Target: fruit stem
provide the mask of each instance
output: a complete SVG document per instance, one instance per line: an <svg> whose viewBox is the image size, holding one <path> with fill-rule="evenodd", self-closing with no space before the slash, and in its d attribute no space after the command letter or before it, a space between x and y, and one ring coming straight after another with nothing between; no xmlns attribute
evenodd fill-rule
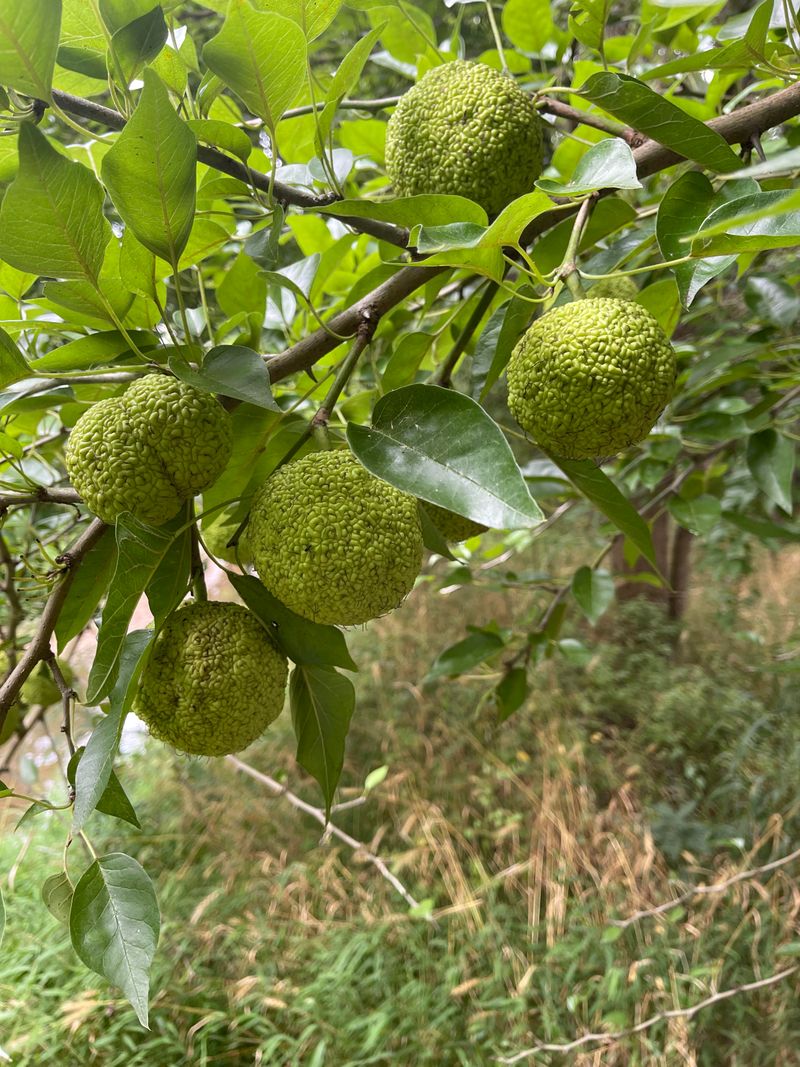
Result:
<svg viewBox="0 0 800 1067"><path fill-rule="evenodd" d="M563 278L574 299L582 299L585 295L577 268L576 260L578 255L580 244L590 217L591 212L599 194L591 193L582 203L576 216L562 262L556 274L556 280Z"/></svg>
<svg viewBox="0 0 800 1067"><path fill-rule="evenodd" d="M485 0L485 5L489 22L494 39L501 64L502 70L504 74L511 76L506 59L501 37L492 7L491 0Z"/></svg>

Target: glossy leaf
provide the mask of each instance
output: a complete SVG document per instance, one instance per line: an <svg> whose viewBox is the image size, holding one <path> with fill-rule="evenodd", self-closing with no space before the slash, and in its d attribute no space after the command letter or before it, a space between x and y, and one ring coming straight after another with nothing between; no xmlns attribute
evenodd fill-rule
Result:
<svg viewBox="0 0 800 1067"><path fill-rule="evenodd" d="M112 768L107 784L95 806L96 810L104 814L110 815L128 823L137 828L141 828L134 809L121 784L116 774ZM77 769L85 750L85 745L78 749L70 760L67 769L67 777L70 785L75 786Z"/></svg>
<svg viewBox="0 0 800 1067"><path fill-rule="evenodd" d="M576 93L594 103L618 119L682 156L716 172L724 173L739 169L740 160L720 134L713 130L643 83L630 76L607 71L594 74Z"/></svg>
<svg viewBox="0 0 800 1067"><path fill-rule="evenodd" d="M323 794L326 816L328 816L343 765L346 739L355 705L355 691L350 680L330 668L305 666L295 668L290 678L289 689L291 712L297 743L297 761L319 784Z"/></svg>
<svg viewBox="0 0 800 1067"><path fill-rule="evenodd" d="M149 969L158 943L160 921L155 892L149 877L137 861L122 853L112 853L95 860L85 872L76 885L71 905L69 923L73 948L87 967L106 978L121 989L132 1005L141 1024L148 1027Z"/></svg>
<svg viewBox="0 0 800 1067"><path fill-rule="evenodd" d="M252 4L257 10L277 13L297 23L301 28L309 41L319 36L331 23L342 5L340 0L252 0Z"/></svg>
<svg viewBox="0 0 800 1067"><path fill-rule="evenodd" d="M0 84L12 88L25 95L44 100L49 100L59 38L61 15L61 0L0 0Z"/></svg>
<svg viewBox="0 0 800 1067"><path fill-rule="evenodd" d="M747 463L754 480L770 502L777 505L790 516L793 514L793 488L796 454L796 442L773 429L767 429L750 436L747 446Z"/></svg>
<svg viewBox="0 0 800 1067"><path fill-rule="evenodd" d="M52 146L38 128L27 122L21 125L19 136L20 164L18 174L6 193L0 208L0 257L19 270L49 277L86 280L97 283L111 231L103 213L104 195L102 187L90 170L79 163L70 161Z"/></svg>
<svg viewBox="0 0 800 1067"><path fill-rule="evenodd" d="M453 195L432 194L398 198L388 201L376 202L364 199L340 201L319 209L323 212L343 217L370 218L409 228L420 226L444 226L454 222L467 223L483 228L488 226L488 217L484 209L466 198Z"/></svg>
<svg viewBox="0 0 800 1067"><path fill-rule="evenodd" d="M161 6L154 6L152 9L119 29L113 34L111 47L114 63L121 76L123 84L127 85L141 69L143 65L156 58L166 42L168 34L168 28Z"/></svg>
<svg viewBox="0 0 800 1067"><path fill-rule="evenodd" d="M591 148L581 157L570 180L565 184L549 178L539 179L536 183L536 187L550 195L559 197L576 196L604 188L630 189L641 188L641 184L637 177L636 166L632 151L628 144L620 138L608 138L599 142Z"/></svg>
<svg viewBox="0 0 800 1067"><path fill-rule="evenodd" d="M432 681L442 677L455 677L473 669L495 655L505 647L505 641L501 635L491 630L478 630L442 651L436 659L426 676L426 681Z"/></svg>
<svg viewBox="0 0 800 1067"><path fill-rule="evenodd" d="M274 133L283 112L291 105L304 82L306 74L306 38L297 23L271 11L255 11L246 0L231 0L222 30L204 46L203 57L209 68L240 97L253 114L261 118Z"/></svg>
<svg viewBox="0 0 800 1067"><path fill-rule="evenodd" d="M196 369L185 361L174 358L170 360L170 368L177 377L201 390L234 398L277 412L278 406L272 396L268 370L263 358L253 350L241 345L223 345L211 349L206 355L200 368Z"/></svg>
<svg viewBox="0 0 800 1067"><path fill-rule="evenodd" d="M11 383L30 376L31 370L26 360L13 340L5 330L0 329L0 389Z"/></svg>
<svg viewBox="0 0 800 1067"><path fill-rule="evenodd" d="M143 245L175 267L188 241L195 217L195 177L196 141L193 133L174 111L166 89L154 71L144 70L144 89L133 116L103 159L102 175L115 206L124 221Z"/></svg>
<svg viewBox="0 0 800 1067"><path fill-rule="evenodd" d="M251 576L229 573L228 578L246 605L260 620L283 652L296 664L323 667L342 667L353 672L358 669L348 651L344 635L337 627L312 622L293 613L276 599L259 580Z"/></svg>
<svg viewBox="0 0 800 1067"><path fill-rule="evenodd" d="M800 242L800 195L793 193L788 196L784 191L778 190L751 194L729 202L713 210L702 224L692 244L694 254L751 253L776 248L793 247Z"/></svg>
<svg viewBox="0 0 800 1067"><path fill-rule="evenodd" d="M355 455L372 473L405 491L491 527L508 528L537 526L543 519L541 509L531 496L503 433L478 403L461 393L431 385L412 385L387 394L374 407L372 429L350 423L347 432L348 440Z"/></svg>

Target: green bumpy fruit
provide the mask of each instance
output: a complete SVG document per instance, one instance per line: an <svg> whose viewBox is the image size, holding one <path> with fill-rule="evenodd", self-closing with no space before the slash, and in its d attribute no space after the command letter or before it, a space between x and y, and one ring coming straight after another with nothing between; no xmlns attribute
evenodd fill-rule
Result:
<svg viewBox="0 0 800 1067"><path fill-rule="evenodd" d="M508 368L508 404L514 417L542 448L562 458L579 459L612 456L645 438L672 396L676 374L675 352L658 323L643 306L629 301L605 298L572 302L550 310L533 324L514 349Z"/></svg>
<svg viewBox="0 0 800 1067"><path fill-rule="evenodd" d="M635 301L639 294L638 285L629 277L619 277L600 280L592 286L587 295L588 299L607 298Z"/></svg>
<svg viewBox="0 0 800 1067"><path fill-rule="evenodd" d="M286 606L307 619L326 624L358 625L395 609L412 589L421 567L423 552L422 534L416 499L371 475L348 450L312 453L275 471L255 496L245 536L257 573L266 588Z"/></svg>
<svg viewBox="0 0 800 1067"><path fill-rule="evenodd" d="M501 211L508 203L531 190L543 167L543 126L532 100L510 77L479 63L458 60L430 69L417 84L402 96L387 125L386 166L397 196L438 193L465 196L482 206L491 216Z"/></svg>
<svg viewBox="0 0 800 1067"><path fill-rule="evenodd" d="M152 374L135 382L122 396L99 401L79 418L68 439L65 461L73 485L91 510L105 522L112 523L126 510L143 522L159 526L177 514L184 502L216 481L230 457L232 438L229 415L214 397L167 375Z"/></svg>
<svg viewBox="0 0 800 1067"><path fill-rule="evenodd" d="M280 713L284 704L288 670L287 660L274 646L267 632L257 618L241 605L217 602L198 602L183 606L162 627L141 679L134 710L148 726L152 735L179 750L194 755L221 756L241 751L255 741Z"/></svg>
<svg viewBox="0 0 800 1067"><path fill-rule="evenodd" d="M486 531L486 526L437 505L423 501L422 506L437 529L447 542L457 544L465 541Z"/></svg>

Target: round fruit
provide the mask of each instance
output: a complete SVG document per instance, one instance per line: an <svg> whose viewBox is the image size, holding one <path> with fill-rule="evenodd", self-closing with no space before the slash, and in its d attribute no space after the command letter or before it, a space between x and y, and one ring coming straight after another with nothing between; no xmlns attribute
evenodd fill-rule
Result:
<svg viewBox="0 0 800 1067"><path fill-rule="evenodd" d="M416 85L403 95L387 125L386 167L397 196L438 193L464 196L478 203L491 215L500 212L508 203L531 190L543 167L543 125L530 97L519 88L511 77L479 63L458 60L430 69Z"/></svg>
<svg viewBox="0 0 800 1067"><path fill-rule="evenodd" d="M169 376L153 374L137 380L122 396L97 402L76 421L66 448L66 464L73 485L91 510L105 522L112 523L126 510L145 523L159 526L174 516L185 501L209 486L219 477L230 455L232 438L229 416L215 398Z"/></svg>
<svg viewBox="0 0 800 1067"><path fill-rule="evenodd" d="M357 625L397 608L413 586L422 564L423 545L416 499L371 475L348 450L312 453L281 468L270 477L255 496L246 532L247 544L257 572L265 587L291 610L308 619L326 624Z"/></svg>
<svg viewBox="0 0 800 1067"><path fill-rule="evenodd" d="M185 753L208 756L220 756L240 751L256 740L283 710L288 670L287 659L276 649L261 622L241 605L217 602L198 602L183 606L168 619L157 638L141 679L135 706L136 713L147 724L152 735Z"/></svg>
<svg viewBox="0 0 800 1067"><path fill-rule="evenodd" d="M450 543L460 543L487 531L486 526L437 505L423 501L422 505L431 520L445 540Z"/></svg>
<svg viewBox="0 0 800 1067"><path fill-rule="evenodd" d="M635 301L640 293L636 284L630 277L619 276L600 280L593 285L586 296L590 299L603 298L609 298Z"/></svg>
<svg viewBox="0 0 800 1067"><path fill-rule="evenodd" d="M509 409L516 420L542 448L562 458L577 459L611 456L644 439L671 398L676 376L675 354L671 344L653 316L639 304L623 300L604 298L581 300L552 309L535 322L515 347L508 368Z"/></svg>

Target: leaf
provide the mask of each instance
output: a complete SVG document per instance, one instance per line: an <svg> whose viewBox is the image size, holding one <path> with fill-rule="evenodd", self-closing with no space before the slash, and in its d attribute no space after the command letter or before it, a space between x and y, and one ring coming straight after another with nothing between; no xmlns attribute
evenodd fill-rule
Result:
<svg viewBox="0 0 800 1067"><path fill-rule="evenodd" d="M189 119L186 124L198 140L228 152L245 162L254 148L250 139L243 130L224 121L203 119Z"/></svg>
<svg viewBox="0 0 800 1067"><path fill-rule="evenodd" d="M50 99L50 93L59 39L61 19L61 0L0 0L0 85L14 88L20 93L46 101Z"/></svg>
<svg viewBox="0 0 800 1067"><path fill-rule="evenodd" d="M491 630L478 630L442 651L437 657L426 676L425 681L430 682L442 677L456 677L474 668L494 656L505 647L505 641L501 635Z"/></svg>
<svg viewBox="0 0 800 1067"><path fill-rule="evenodd" d="M204 46L203 57L209 69L237 94L253 114L261 118L273 134L284 111L291 105L305 81L307 49L305 35L296 23L273 12L255 11L246 0L230 0L226 18L221 31Z"/></svg>
<svg viewBox="0 0 800 1067"><path fill-rule="evenodd" d="M148 1026L149 969L158 943L160 920L155 893L149 877L137 861L123 853L111 853L94 861L84 873L75 888L69 919L70 931L73 948L85 965L121 989L134 1008L141 1025Z"/></svg>
<svg viewBox="0 0 800 1067"><path fill-rule="evenodd" d="M339 201L319 208L320 212L346 217L370 218L409 228L416 226L443 226L455 221L472 224L485 228L488 224L488 217L484 209L466 198L455 195L431 194L397 198L387 201L375 202L365 199Z"/></svg>
<svg viewBox="0 0 800 1067"><path fill-rule="evenodd" d="M53 916L61 923L68 924L73 895L73 887L65 871L62 871L47 878L42 886L41 893L42 901Z"/></svg>
<svg viewBox="0 0 800 1067"><path fill-rule="evenodd" d="M102 718L89 737L85 750L76 768L75 787L75 800L73 810L73 834L77 834L103 797L111 779L125 717L131 706L145 656L153 637L153 630L137 630L127 635L120 658L118 678L111 694L108 714Z"/></svg>
<svg viewBox="0 0 800 1067"><path fill-rule="evenodd" d="M707 177L696 171L689 171L678 178L665 193L658 210L656 233L659 247L664 258L670 260L684 257L688 252L684 239L694 235L711 209L716 197L714 189ZM729 267L736 260L733 256L697 260L677 265L673 269L683 305L688 308L701 288L710 280Z"/></svg>
<svg viewBox="0 0 800 1067"><path fill-rule="evenodd" d="M701 225L692 243L692 254L750 253L776 248L794 247L800 240L800 195L779 190L751 194L726 203L712 211Z"/></svg>
<svg viewBox="0 0 800 1067"><path fill-rule="evenodd" d="M531 495L502 431L476 402L461 393L431 385L411 385L384 395L374 407L372 429L349 422L346 436L354 453L369 471L403 491L494 528L533 527L544 519L540 508Z"/></svg>
<svg viewBox="0 0 800 1067"><path fill-rule="evenodd" d="M621 138L606 138L597 143L581 157L569 182L563 183L547 178L536 180L536 187L554 197L578 196L586 193L605 188L629 189L642 188L637 176L636 165L631 148Z"/></svg>
<svg viewBox="0 0 800 1067"><path fill-rule="evenodd" d="M164 85L151 69L143 72L144 87L132 117L102 160L102 175L114 204L123 220L142 244L177 269L178 260L188 241L195 217L195 185L196 139L188 127L175 113Z"/></svg>
<svg viewBox="0 0 800 1067"><path fill-rule="evenodd" d="M116 544L113 530L108 528L82 561L71 584L55 628L55 632L59 651L86 626L107 589L113 575L116 561Z"/></svg>
<svg viewBox="0 0 800 1067"><path fill-rule="evenodd" d="M0 389L5 388L7 385L30 376L31 370L26 360L13 340L5 330L0 329Z"/></svg>
<svg viewBox="0 0 800 1067"><path fill-rule="evenodd" d="M767 429L750 436L747 446L747 465L756 483L770 502L775 504L791 517L793 513L793 495L792 491L795 466L796 446L789 438L773 429Z"/></svg>
<svg viewBox="0 0 800 1067"><path fill-rule="evenodd" d="M763 320L783 329L787 328L795 323L800 315L800 297L792 286L781 280L766 276L748 275L745 297L748 307Z"/></svg>
<svg viewBox="0 0 800 1067"><path fill-rule="evenodd" d="M576 93L590 100L610 114L685 158L694 161L715 172L726 173L740 168L740 161L722 136L643 83L630 76L607 71L593 74Z"/></svg>
<svg viewBox="0 0 800 1067"><path fill-rule="evenodd" d="M153 0L99 0L98 8L103 22L109 31L114 34L127 25L145 15L153 6Z"/></svg>
<svg viewBox="0 0 800 1067"><path fill-rule="evenodd" d="M677 496L670 499L668 506L671 515L679 524L698 536L705 536L710 532L721 518L721 505L718 499L708 494L703 494L690 500Z"/></svg>
<svg viewBox="0 0 800 1067"><path fill-rule="evenodd" d="M289 659L301 666L340 667L353 671L358 670L348 651L344 635L337 627L312 622L293 613L276 599L259 580L251 576L231 573L227 576L246 605L262 622L272 637Z"/></svg>
<svg viewBox="0 0 800 1067"><path fill-rule="evenodd" d="M20 270L42 276L87 280L96 285L111 232L103 213L104 195L102 187L90 170L79 163L70 161L52 147L44 135L32 124L25 122L20 126L19 141L20 162L18 174L6 193L0 208L0 258Z"/></svg>
<svg viewBox="0 0 800 1067"><path fill-rule="evenodd" d="M387 777L389 769L388 765L382 765L369 773L366 777L364 783L364 794L369 793L380 785Z"/></svg>
<svg viewBox="0 0 800 1067"><path fill-rule="evenodd" d="M320 156L327 145L327 141L336 111L341 101L358 81L374 45L384 26L378 26L357 41L341 62L326 95L326 105L318 116L315 143ZM337 8L339 0L335 0Z"/></svg>
<svg viewBox="0 0 800 1067"><path fill-rule="evenodd" d="M127 513L117 520L116 535L118 553L116 568L103 612L98 636L97 647L87 686L87 701L92 705L109 693L113 684L117 662L123 646L128 625L138 602L172 543L173 536L158 529L146 526Z"/></svg>
<svg viewBox="0 0 800 1067"><path fill-rule="evenodd" d="M177 377L203 391L226 396L247 402L266 409L276 411L280 410L272 396L268 369L262 357L251 349L241 345L223 345L211 349L205 356L201 367L197 370L184 360L172 357L169 362L170 368Z"/></svg>
<svg viewBox="0 0 800 1067"><path fill-rule="evenodd" d="M317 37L330 25L341 6L341 0L252 0L253 6L258 10L275 12L285 16L298 24L304 32L309 42Z"/></svg>
<svg viewBox="0 0 800 1067"><path fill-rule="evenodd" d="M141 827L135 811L116 774L112 769L108 778L107 784L96 804L95 809L100 812L120 819L140 829ZM76 779L77 768L85 751L85 745L76 750L67 767L67 777L70 784L74 787Z"/></svg>
<svg viewBox="0 0 800 1067"><path fill-rule="evenodd" d="M484 334L479 338L472 362L472 394L475 399L483 400L504 371L509 361L513 349L530 320L531 306L529 302L520 298L513 298L506 306L496 345L492 351L490 334L484 347ZM480 393L476 396L476 390L480 386ZM488 331L492 318L485 329Z"/></svg>
<svg viewBox="0 0 800 1067"><path fill-rule="evenodd" d="M615 591L614 580L608 572L595 570L588 566L582 566L574 574L571 587L573 596L584 614L591 624L595 624L613 602Z"/></svg>
<svg viewBox="0 0 800 1067"><path fill-rule="evenodd" d="M112 36L111 51L123 83L126 87L145 64L156 58L167 41L168 29L164 14L160 6L155 6L149 11L117 30Z"/></svg>
<svg viewBox="0 0 800 1067"><path fill-rule="evenodd" d="M178 515L159 528L163 533L172 535L173 540L147 585L145 591L157 630L166 618L183 600L189 589L191 574L192 535L190 507L188 503L181 508Z"/></svg>
<svg viewBox="0 0 800 1067"><path fill-rule="evenodd" d="M589 460L570 460L549 456L553 463L561 469L573 485L597 507L631 542L657 571L657 563L650 528L633 506L603 471Z"/></svg>
<svg viewBox="0 0 800 1067"><path fill-rule="evenodd" d="M355 704L355 690L349 679L327 667L297 666L292 673L289 686L291 712L297 743L297 761L318 783L322 791L327 819L343 765L345 743Z"/></svg>
<svg viewBox="0 0 800 1067"><path fill-rule="evenodd" d="M495 689L495 699L497 710L498 723L504 722L522 706L527 698L528 690L527 670L522 667L515 667L507 672Z"/></svg>

